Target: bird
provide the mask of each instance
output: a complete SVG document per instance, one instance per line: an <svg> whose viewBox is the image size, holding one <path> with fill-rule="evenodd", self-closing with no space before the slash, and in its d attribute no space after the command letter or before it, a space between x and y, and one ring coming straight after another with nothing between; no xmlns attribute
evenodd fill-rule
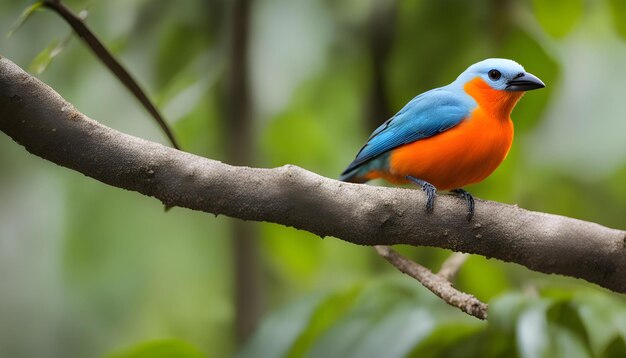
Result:
<svg viewBox="0 0 626 358"><path fill-rule="evenodd" d="M341 174L340 181L363 183L376 178L382 178L394 184L412 183L420 187L427 195L426 212L432 214L437 190L443 190L455 193L465 200L467 208L466 220L471 221L474 215L474 197L462 187L482 181L494 171L506 157L513 142L514 126L510 116L513 109L525 92L545 87L544 83L513 60L500 58L489 58L471 65L450 84L419 94L411 100L398 112L373 131L354 159Z"/></svg>

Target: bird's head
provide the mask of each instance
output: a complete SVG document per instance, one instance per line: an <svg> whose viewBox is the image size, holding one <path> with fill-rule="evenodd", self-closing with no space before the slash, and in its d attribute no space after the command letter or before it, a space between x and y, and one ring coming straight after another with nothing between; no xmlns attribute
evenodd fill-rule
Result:
<svg viewBox="0 0 626 358"><path fill-rule="evenodd" d="M519 64L509 59L491 58L479 62L470 66L458 77L455 83L460 84L466 92L474 98L479 105L499 112L504 115L508 116L515 105L524 92L545 87L545 84L537 77L528 72Z"/></svg>
<svg viewBox="0 0 626 358"><path fill-rule="evenodd" d="M545 87L545 84L537 77L527 72L521 65L514 61L508 59L490 58L472 65L459 76L467 82L479 77L493 89L513 92L533 90Z"/></svg>

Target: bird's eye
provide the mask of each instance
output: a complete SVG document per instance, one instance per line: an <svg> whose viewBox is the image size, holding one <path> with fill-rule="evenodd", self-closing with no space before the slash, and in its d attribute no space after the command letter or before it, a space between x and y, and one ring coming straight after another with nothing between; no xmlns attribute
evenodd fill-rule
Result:
<svg viewBox="0 0 626 358"><path fill-rule="evenodd" d="M489 78L494 81L496 81L500 79L501 77L501 72L497 70L493 69L488 72L488 74Z"/></svg>

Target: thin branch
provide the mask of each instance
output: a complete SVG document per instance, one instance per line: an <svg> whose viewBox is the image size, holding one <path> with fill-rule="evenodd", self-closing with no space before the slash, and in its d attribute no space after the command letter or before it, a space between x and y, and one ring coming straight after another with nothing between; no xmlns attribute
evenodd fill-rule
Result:
<svg viewBox="0 0 626 358"><path fill-rule="evenodd" d="M449 305L456 307L467 313L480 319L486 319L488 306L472 295L463 292L454 288L452 282L458 271L469 255L465 253L456 252L450 255L444 262L439 272L435 274L425 267L403 256L388 246L380 245L376 245L374 248L378 255L384 258L401 272L411 276Z"/></svg>
<svg viewBox="0 0 626 358"><path fill-rule="evenodd" d="M237 167L183 152L113 130L83 115L53 90L6 59L0 57L0 129L33 154L86 175L107 184L155 197L169 206L177 206L249 220L272 222L308 231L323 237L331 235L352 243L371 246L401 244L436 247L482 255L520 264L537 271L581 278L617 292L626 293L626 232L571 218L524 210L516 206L480 200L476 201L476 215L469 224L465 218L465 203L457 197L443 195L437 198L434 213L424 214L425 198L420 190L378 187L370 185L346 183L323 177L291 165L273 169Z"/></svg>
<svg viewBox="0 0 626 358"><path fill-rule="evenodd" d="M464 264L469 255L466 253L455 252L448 257L443 263L440 270L437 274L448 281L453 281L462 265Z"/></svg>
<svg viewBox="0 0 626 358"><path fill-rule="evenodd" d="M119 80L137 99L155 120L164 132L174 148L180 149L179 145L173 133L164 119L156 107L151 101L137 82L123 66L113 56L91 30L87 27L82 19L76 15L59 0L48 0L43 2L44 6L52 10L61 16L84 41L96 56Z"/></svg>
<svg viewBox="0 0 626 358"><path fill-rule="evenodd" d="M462 310L464 312L483 320L487 319L487 312L488 306L473 296L455 289L450 282L443 277L432 272L428 269L414 262L403 256L388 246L382 245L378 245L374 247L377 253L402 272L414 278L428 289L447 303Z"/></svg>

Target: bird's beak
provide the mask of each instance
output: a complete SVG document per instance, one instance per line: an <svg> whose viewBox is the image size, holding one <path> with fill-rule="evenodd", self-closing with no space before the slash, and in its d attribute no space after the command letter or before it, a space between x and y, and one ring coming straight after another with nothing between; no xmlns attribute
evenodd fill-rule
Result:
<svg viewBox="0 0 626 358"><path fill-rule="evenodd" d="M505 90L510 91L526 91L543 88L545 85L539 78L527 72L519 74L515 79L509 80L506 84Z"/></svg>

